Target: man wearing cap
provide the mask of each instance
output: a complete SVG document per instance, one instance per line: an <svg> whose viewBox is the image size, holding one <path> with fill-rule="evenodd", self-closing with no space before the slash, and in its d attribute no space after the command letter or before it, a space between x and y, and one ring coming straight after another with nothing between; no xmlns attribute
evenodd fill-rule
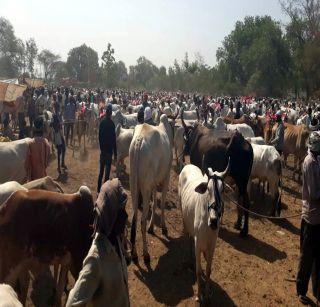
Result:
<svg viewBox="0 0 320 307"><path fill-rule="evenodd" d="M105 170L105 178L104 182L108 180L110 175L113 154L116 162L117 156L117 150L116 141L115 126L111 118L112 114L112 106L109 102L106 109L106 114L101 121L99 127L99 134L100 156L100 166L97 190L99 194L102 182L103 175Z"/></svg>
<svg viewBox="0 0 320 307"><path fill-rule="evenodd" d="M308 143L307 143L309 150L302 167L302 178L303 182L302 187L302 215L300 237L300 257L297 278L297 292L300 302L307 305L311 300L306 296L308 289L308 285L313 266L314 266L315 277L313 285L313 294L319 298L319 288L320 258L320 167L319 163L320 155L320 136L318 132L311 132Z"/></svg>
<svg viewBox="0 0 320 307"><path fill-rule="evenodd" d="M274 146L279 153L281 155L282 155L284 144L284 125L282 120L281 111L278 111L276 114L276 121L278 124L276 130L274 140L273 138L270 142L270 144Z"/></svg>
<svg viewBox="0 0 320 307"><path fill-rule="evenodd" d="M130 306L128 288L128 281L126 261L125 261L121 239L124 233L126 221L128 216L125 209L127 197L121 184L120 180L116 178L108 181L104 183L98 196L95 207L94 235L94 239L88 254L83 263L83 267L76 282L74 287L70 292L66 306L89 306L99 307L106 306L125 307Z"/></svg>

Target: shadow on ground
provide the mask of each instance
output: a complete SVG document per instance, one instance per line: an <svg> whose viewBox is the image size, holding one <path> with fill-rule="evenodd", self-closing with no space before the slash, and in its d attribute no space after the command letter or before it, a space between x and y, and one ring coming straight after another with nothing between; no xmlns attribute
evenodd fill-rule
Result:
<svg viewBox="0 0 320 307"><path fill-rule="evenodd" d="M186 237L172 238L166 239L158 237L166 246L168 250L165 254L160 257L156 266L153 271L151 268L145 269L138 264L137 265L138 270L134 271L134 272L138 279L146 285L152 293L155 300L159 303L168 306L175 306L181 302L181 301L194 296L193 287L195 281L196 283L194 270L187 266L183 259L190 259L190 251L186 251L184 247L190 243ZM209 306L213 306L213 302L219 302L219 306L234 306L235 304L225 291L215 282L211 281L210 284L213 295L210 299ZM182 259L178 263L177 259Z"/></svg>
<svg viewBox="0 0 320 307"><path fill-rule="evenodd" d="M250 235L245 238L239 238L239 234L232 232L225 228L221 228L219 232L219 237L227 243L229 244L239 251L240 251L249 255L254 255L262 259L272 263L273 262L284 259L288 256L284 251L281 251L274 247Z"/></svg>

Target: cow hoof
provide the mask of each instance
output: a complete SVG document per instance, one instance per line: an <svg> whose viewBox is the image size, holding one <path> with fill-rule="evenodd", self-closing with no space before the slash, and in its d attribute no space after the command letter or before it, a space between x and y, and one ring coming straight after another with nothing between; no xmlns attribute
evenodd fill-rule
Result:
<svg viewBox="0 0 320 307"><path fill-rule="evenodd" d="M132 252L131 254L131 258L132 262L134 262L136 265L138 262L138 256L136 252Z"/></svg>
<svg viewBox="0 0 320 307"><path fill-rule="evenodd" d="M126 256L125 258L127 266L129 266L130 265L132 261L132 257L130 256Z"/></svg>
<svg viewBox="0 0 320 307"><path fill-rule="evenodd" d="M236 222L234 225L234 228L237 230L241 230L241 223Z"/></svg>
<svg viewBox="0 0 320 307"><path fill-rule="evenodd" d="M247 237L248 235L248 231L247 231L243 229L239 232L241 233L239 234L241 238Z"/></svg>
<svg viewBox="0 0 320 307"><path fill-rule="evenodd" d="M166 227L165 227L163 228L162 229L162 234L167 237L168 235L168 231Z"/></svg>
<svg viewBox="0 0 320 307"><path fill-rule="evenodd" d="M145 255L144 256L144 263L146 264L150 264L150 256L151 255L147 254Z"/></svg>
<svg viewBox="0 0 320 307"><path fill-rule="evenodd" d="M154 231L153 227L149 227L148 229L148 233L152 235L154 235Z"/></svg>

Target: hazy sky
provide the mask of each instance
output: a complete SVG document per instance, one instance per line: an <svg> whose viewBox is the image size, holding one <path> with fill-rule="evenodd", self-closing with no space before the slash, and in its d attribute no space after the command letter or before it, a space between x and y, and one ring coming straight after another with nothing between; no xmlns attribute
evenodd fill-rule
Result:
<svg viewBox="0 0 320 307"><path fill-rule="evenodd" d="M40 50L46 48L58 53L64 61L70 49L85 43L97 51L100 59L109 41L114 48L116 60L123 60L127 66L135 63L139 56L144 55L157 65L171 66L176 57L180 62L187 50L191 59L196 52L200 52L206 63L210 65L214 65L216 51L225 36L229 34L234 27L236 21L241 20L248 15L269 15L278 20L285 20L278 0L134 0L71 0L0 0L0 15L10 20L14 27L17 36L23 39L34 37Z"/></svg>

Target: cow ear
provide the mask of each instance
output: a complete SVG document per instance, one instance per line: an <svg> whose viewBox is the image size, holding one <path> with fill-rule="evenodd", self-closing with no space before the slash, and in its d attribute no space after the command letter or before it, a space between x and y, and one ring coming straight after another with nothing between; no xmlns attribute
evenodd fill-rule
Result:
<svg viewBox="0 0 320 307"><path fill-rule="evenodd" d="M195 188L195 192L202 194L204 194L207 190L208 184L207 182L203 182L201 183Z"/></svg>

